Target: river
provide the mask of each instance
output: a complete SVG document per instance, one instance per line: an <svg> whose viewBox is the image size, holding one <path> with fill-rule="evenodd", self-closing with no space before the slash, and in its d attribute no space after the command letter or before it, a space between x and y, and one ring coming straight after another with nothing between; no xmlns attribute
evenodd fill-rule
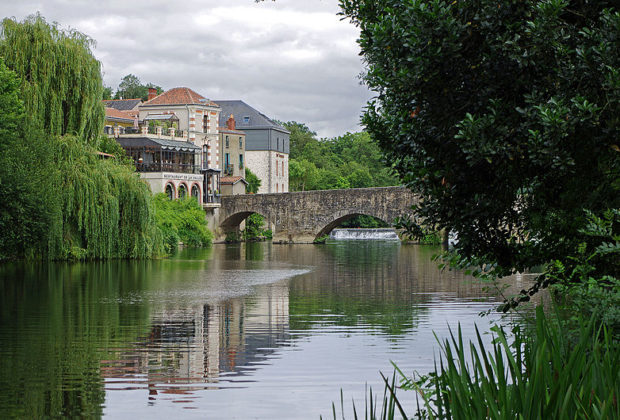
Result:
<svg viewBox="0 0 620 420"><path fill-rule="evenodd" d="M474 322L483 330L498 319L498 315L478 316L496 305L498 298L461 272L440 272L431 258L440 248L402 244L392 241L343 241L319 245L273 245L269 243L218 245L205 249L186 249L169 259L149 261L114 261L90 263L17 263L0 265L0 418L83 417L138 418L282 419L331 417L331 403L339 403L341 389L348 408L353 398L362 410L366 384L382 392L380 372L392 374L391 360L407 373L431 371L438 348L433 332L444 338L460 321L465 337L473 337ZM520 289L523 279L515 277L513 286Z"/></svg>

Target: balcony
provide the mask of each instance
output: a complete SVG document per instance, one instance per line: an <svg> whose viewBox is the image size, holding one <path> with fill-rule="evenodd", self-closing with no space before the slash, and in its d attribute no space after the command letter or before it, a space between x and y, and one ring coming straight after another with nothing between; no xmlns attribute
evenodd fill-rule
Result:
<svg viewBox="0 0 620 420"><path fill-rule="evenodd" d="M169 128L158 126L142 126L142 134L153 134L159 136L165 136L180 140L187 139L188 132L184 130L180 130L173 127Z"/></svg>
<svg viewBox="0 0 620 420"><path fill-rule="evenodd" d="M201 173L201 169L200 165L177 163L161 163L157 162L153 163L144 163L136 162L135 166L138 172L171 172L180 173L199 174Z"/></svg>

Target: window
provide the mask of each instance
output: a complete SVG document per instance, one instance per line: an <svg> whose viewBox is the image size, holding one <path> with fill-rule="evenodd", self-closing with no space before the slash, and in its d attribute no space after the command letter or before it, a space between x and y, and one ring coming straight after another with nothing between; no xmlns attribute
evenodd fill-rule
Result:
<svg viewBox="0 0 620 420"><path fill-rule="evenodd" d="M282 161L282 166L281 173L283 177L284 175L284 161Z"/></svg>
<svg viewBox="0 0 620 420"><path fill-rule="evenodd" d="M276 192L280 192L278 190L279 185L277 183L276 185Z"/></svg>
<svg viewBox="0 0 620 420"><path fill-rule="evenodd" d="M195 183L192 187L191 192L191 196L197 200L199 203L200 201L200 189L198 185L196 184Z"/></svg>
<svg viewBox="0 0 620 420"><path fill-rule="evenodd" d="M225 147L228 148L229 148L229 136L225 136Z"/></svg>
<svg viewBox="0 0 620 420"><path fill-rule="evenodd" d="M207 169L208 167L208 147L207 145L203 145L202 152L202 168Z"/></svg>
<svg viewBox="0 0 620 420"><path fill-rule="evenodd" d="M239 148L242 149L243 147L243 138L241 137L239 137Z"/></svg>
<svg viewBox="0 0 620 420"><path fill-rule="evenodd" d="M175 198L174 189L175 188L171 185L173 184L168 183L165 188L165 192L169 199L171 200Z"/></svg>
<svg viewBox="0 0 620 420"><path fill-rule="evenodd" d="M185 184L180 184L178 189L178 193L179 199L183 199L186 198L187 194L187 188Z"/></svg>
<svg viewBox="0 0 620 420"><path fill-rule="evenodd" d="M244 167L243 154L240 154L239 157L239 169L243 169Z"/></svg>
<svg viewBox="0 0 620 420"><path fill-rule="evenodd" d="M209 119L208 115L204 115L203 120L203 132L206 133L208 132L208 123Z"/></svg>
<svg viewBox="0 0 620 420"><path fill-rule="evenodd" d="M276 176L278 176L278 166L277 159L275 163Z"/></svg>
<svg viewBox="0 0 620 420"><path fill-rule="evenodd" d="M277 143L276 150L279 150L279 138L277 138Z"/></svg>
<svg viewBox="0 0 620 420"><path fill-rule="evenodd" d="M243 122L244 124L248 124L250 119L250 117L248 116L244 116L243 118Z"/></svg>

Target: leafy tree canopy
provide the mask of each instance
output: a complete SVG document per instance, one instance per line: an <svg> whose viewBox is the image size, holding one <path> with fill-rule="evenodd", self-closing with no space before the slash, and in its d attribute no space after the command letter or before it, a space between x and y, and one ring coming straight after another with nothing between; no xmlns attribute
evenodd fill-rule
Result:
<svg viewBox="0 0 620 420"><path fill-rule="evenodd" d="M292 191L350 188L358 188L397 185L399 183L388 166L384 162L382 153L367 133L348 133L337 138L319 140L314 132L304 124L292 121L281 124L290 131L289 178L289 186Z"/></svg>
<svg viewBox="0 0 620 420"><path fill-rule="evenodd" d="M246 166L245 171L245 179L248 183L247 187L246 188L246 192L254 194L258 192L258 188L259 189L261 184L261 180L249 169Z"/></svg>
<svg viewBox="0 0 620 420"><path fill-rule="evenodd" d="M53 135L75 134L88 142L95 142L103 129L104 111L101 101L103 88L101 77L100 64L93 55L91 47L94 43L89 37L77 31L60 29L56 23L49 24L39 14L28 17L21 23L7 17L2 21L0 39L0 54L4 59L7 66L17 74L28 120L38 128Z"/></svg>
<svg viewBox="0 0 620 420"><path fill-rule="evenodd" d="M430 224L458 232L460 254L496 264L500 271L521 270L568 254L578 241L589 240L580 232L586 222L584 208L601 215L605 209L620 207L620 18L616 1L606 0L464 0L454 1L340 0L341 12L360 28L359 43L367 68L363 81L378 94L368 105L362 122L390 159L404 182L424 198L419 213Z"/></svg>
<svg viewBox="0 0 620 420"><path fill-rule="evenodd" d="M143 84L138 77L132 74L129 74L124 76L119 85L115 95L113 99L132 99L139 98L145 101L148 99L148 88L155 88L159 96L164 90L159 86L155 85L151 83Z"/></svg>

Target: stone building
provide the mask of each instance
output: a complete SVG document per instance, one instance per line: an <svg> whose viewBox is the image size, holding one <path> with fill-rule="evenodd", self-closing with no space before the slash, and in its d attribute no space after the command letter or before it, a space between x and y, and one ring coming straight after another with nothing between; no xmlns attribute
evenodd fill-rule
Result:
<svg viewBox="0 0 620 420"><path fill-rule="evenodd" d="M145 128L150 132L160 129L162 133L175 137L182 137L184 141L196 146L200 151L198 160L202 170L206 175L204 190L205 204L219 205L220 184L219 180L221 168L220 156L218 122L221 109L218 105L188 87L176 87L156 96L156 89L149 88L148 100L139 106L139 118L142 124L142 132Z"/></svg>
<svg viewBox="0 0 620 420"><path fill-rule="evenodd" d="M220 126L225 126L230 115L234 116L237 130L245 131L245 165L262 181L258 193L275 193L288 192L289 187L288 180L288 161L290 142L290 132L254 108L240 100L215 100L221 109L220 118Z"/></svg>

